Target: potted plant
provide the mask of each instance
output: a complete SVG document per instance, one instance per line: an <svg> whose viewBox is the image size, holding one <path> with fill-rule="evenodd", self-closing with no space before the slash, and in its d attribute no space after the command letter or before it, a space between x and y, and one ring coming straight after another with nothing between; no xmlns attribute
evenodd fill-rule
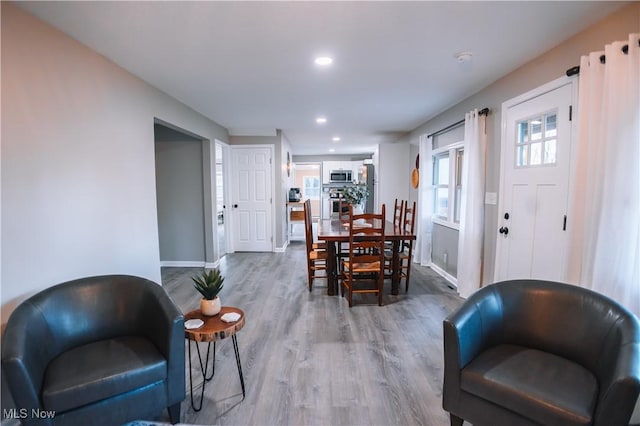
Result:
<svg viewBox="0 0 640 426"><path fill-rule="evenodd" d="M354 206L354 214L359 214L363 213L363 204L366 199L369 195L369 191L365 183L360 183L354 185L345 187L342 193L343 197L346 201Z"/></svg>
<svg viewBox="0 0 640 426"><path fill-rule="evenodd" d="M200 303L200 309L203 315L212 316L217 315L221 309L221 303L218 294L222 290L224 278L218 269L212 269L209 271L203 271L200 275L192 277L194 283L194 287L203 297Z"/></svg>

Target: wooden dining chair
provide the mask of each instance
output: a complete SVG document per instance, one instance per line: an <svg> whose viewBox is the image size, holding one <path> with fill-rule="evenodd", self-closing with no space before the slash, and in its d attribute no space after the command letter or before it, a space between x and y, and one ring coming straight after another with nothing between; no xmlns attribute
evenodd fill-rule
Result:
<svg viewBox="0 0 640 426"><path fill-rule="evenodd" d="M400 277L400 280L405 279L405 292L408 292L410 277L412 258L412 253L414 240L410 239L400 241L398 257L398 265ZM404 201L405 206L401 223L401 229L406 233L412 235L414 234L415 227L416 207L416 202L414 201L411 208L408 206L408 202ZM385 267L386 271L385 278L391 278L393 271L393 253L387 251L385 255Z"/></svg>
<svg viewBox="0 0 640 426"><path fill-rule="evenodd" d="M338 218L340 222L345 223L349 222L350 218L349 213L352 209L352 205L346 199L340 198L338 201ZM341 277L342 269L342 260L348 257L348 243L338 243L336 252L338 265L339 265L338 276Z"/></svg>
<svg viewBox="0 0 640 426"><path fill-rule="evenodd" d="M378 304L382 307L382 299L384 275L384 239L385 217L385 207L383 203L380 214L367 213L354 216L352 207L349 208L349 221L345 223L349 230L349 239L348 258L342 261L342 282L341 293L344 298L345 290L348 294L349 307L353 306L353 293L373 293L378 295Z"/></svg>
<svg viewBox="0 0 640 426"><path fill-rule="evenodd" d="M393 226L396 227L401 228L404 209L406 204L406 200L400 200L396 198L394 203L394 207ZM391 241L386 241L385 243L387 252L391 250L393 245Z"/></svg>
<svg viewBox="0 0 640 426"><path fill-rule="evenodd" d="M327 268L327 258L326 243L314 243L313 238L313 232L310 200L308 198L304 203L305 235L307 262L309 291L312 291L314 278L326 278ZM317 275L317 271L325 271L323 275Z"/></svg>
<svg viewBox="0 0 640 426"><path fill-rule="evenodd" d="M344 222L348 222L349 220L349 212L351 205L346 199L339 198L338 203L338 217L340 221Z"/></svg>

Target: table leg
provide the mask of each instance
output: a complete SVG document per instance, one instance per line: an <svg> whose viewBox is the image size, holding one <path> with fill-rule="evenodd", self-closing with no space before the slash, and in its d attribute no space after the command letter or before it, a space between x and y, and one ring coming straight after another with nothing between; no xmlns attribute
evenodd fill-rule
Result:
<svg viewBox="0 0 640 426"><path fill-rule="evenodd" d="M243 397L243 401L245 397L245 387L240 358L236 334L232 335L232 340L234 348L235 355L238 369L241 386Z"/></svg>
<svg viewBox="0 0 640 426"><path fill-rule="evenodd" d="M327 241L327 269L328 295L331 296L338 294L337 266L336 255L336 243L332 241Z"/></svg>
<svg viewBox="0 0 640 426"><path fill-rule="evenodd" d="M193 409L197 412L202 409L203 399L206 382L210 381L213 377L215 373L215 342L209 342L207 348L204 366L203 363L198 343L189 339L188 352L189 356L189 370L190 392L191 404ZM196 346L196 350L198 355L200 366L200 370L203 377L203 381L199 404L200 405L196 408L194 399L192 371L191 350L192 341ZM212 343L213 343L212 366L211 376L207 376L207 373Z"/></svg>
<svg viewBox="0 0 640 426"><path fill-rule="evenodd" d="M399 295L400 271L399 260L399 256L400 240L394 240L392 250L392 284L391 295Z"/></svg>

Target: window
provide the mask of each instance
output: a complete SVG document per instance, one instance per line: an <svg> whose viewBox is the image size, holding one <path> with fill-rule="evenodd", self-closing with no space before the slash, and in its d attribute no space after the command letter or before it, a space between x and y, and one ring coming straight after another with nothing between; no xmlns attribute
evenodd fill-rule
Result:
<svg viewBox="0 0 640 426"><path fill-rule="evenodd" d="M318 176L304 176L303 179L302 198L305 199L309 198L312 199L318 199L320 196L320 180Z"/></svg>
<svg viewBox="0 0 640 426"><path fill-rule="evenodd" d="M557 134L556 120L557 112L551 112L541 116L537 116L517 122L516 149L516 168L532 167L556 164Z"/></svg>
<svg viewBox="0 0 640 426"><path fill-rule="evenodd" d="M434 214L434 222L457 229L460 219L462 184L462 169L464 157L464 152L461 142L450 146L434 150L433 159Z"/></svg>
<svg viewBox="0 0 640 426"><path fill-rule="evenodd" d="M436 216L447 221L449 206L449 154L448 152L434 156L434 177L433 181L434 186L435 200L434 207Z"/></svg>

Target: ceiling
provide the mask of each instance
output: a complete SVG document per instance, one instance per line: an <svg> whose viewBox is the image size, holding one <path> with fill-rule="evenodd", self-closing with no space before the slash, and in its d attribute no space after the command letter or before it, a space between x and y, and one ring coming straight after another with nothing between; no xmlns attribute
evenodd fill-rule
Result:
<svg viewBox="0 0 640 426"><path fill-rule="evenodd" d="M377 143L393 142L431 118L616 10L624 3L604 1L532 2L359 1L207 2L88 2L22 2L18 5L95 50L132 73L230 130L231 135L268 135L281 128L291 143L293 155L328 154L332 147L337 155L372 152ZM313 63L317 55L330 55L335 62L323 69ZM458 63L455 54L466 51L473 52L470 62ZM324 125L315 124L315 117L322 115L328 119ZM342 138L338 143L331 140L334 136Z"/></svg>

